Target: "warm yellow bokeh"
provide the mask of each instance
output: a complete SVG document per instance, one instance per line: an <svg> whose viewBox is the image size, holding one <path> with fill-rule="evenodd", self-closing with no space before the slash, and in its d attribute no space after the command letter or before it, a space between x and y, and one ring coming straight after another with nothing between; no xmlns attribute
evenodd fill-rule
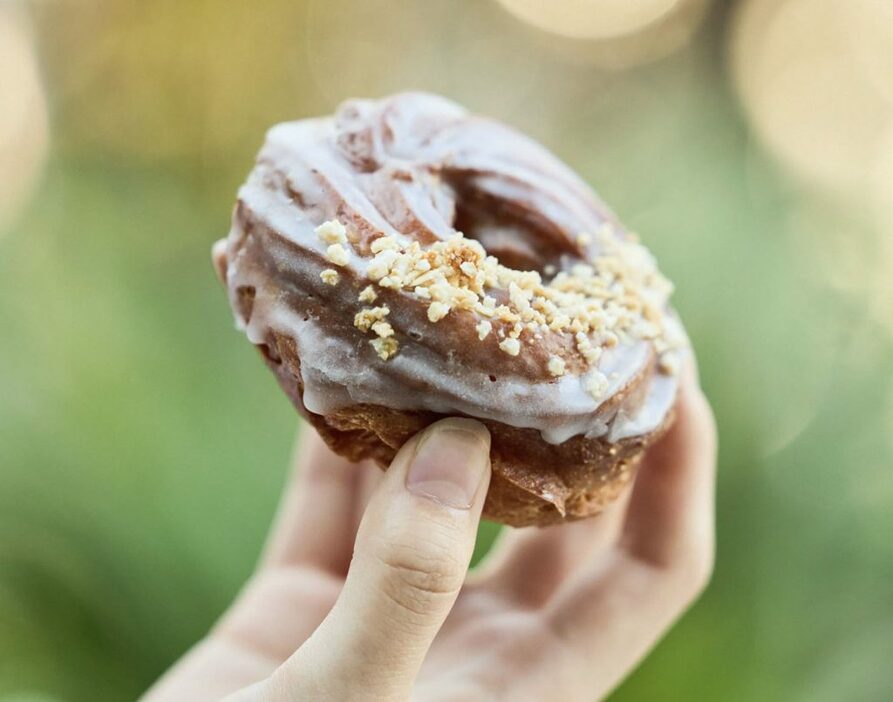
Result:
<svg viewBox="0 0 893 702"><path fill-rule="evenodd" d="M10 5L0 5L0 233L21 208L32 193L46 157L48 136L46 103L42 88L31 36L23 16Z"/></svg>
<svg viewBox="0 0 893 702"><path fill-rule="evenodd" d="M553 48L571 61L617 70L654 61L669 55L689 42L704 17L709 6L709 0L558 0L554 2L544 2L540 0L496 0L500 5L518 20L540 31L553 40Z"/></svg>
<svg viewBox="0 0 893 702"><path fill-rule="evenodd" d="M210 3L158 0L148 3L110 3L97 0L38 7L37 15L53 15L53 22L43 22L43 58L54 79L53 90L69 121L64 131L67 143L108 153L130 153L152 162L184 154L223 155L246 141L255 144L259 138L257 122L293 114L295 106L308 91L309 78L304 71L294 69L303 61L306 12L300 3L271 0L267 11L258 11L254 4L236 3L219 8Z"/></svg>
<svg viewBox="0 0 893 702"><path fill-rule="evenodd" d="M681 0L555 0L550 2L542 0L498 0L506 9L521 20L545 31L575 39L605 39L634 33L660 20L674 10Z"/></svg>
<svg viewBox="0 0 893 702"><path fill-rule="evenodd" d="M893 3L888 0L847 0L850 37L854 44L854 50L861 67L872 84L893 108Z"/></svg>
<svg viewBox="0 0 893 702"><path fill-rule="evenodd" d="M893 123L893 104L890 100L893 62L893 14L890 3L866 0L842 3L837 0L746 0L739 9L733 29L733 69L741 98L758 135L781 160L806 180L837 191L863 194L868 186L866 179L881 139Z"/></svg>

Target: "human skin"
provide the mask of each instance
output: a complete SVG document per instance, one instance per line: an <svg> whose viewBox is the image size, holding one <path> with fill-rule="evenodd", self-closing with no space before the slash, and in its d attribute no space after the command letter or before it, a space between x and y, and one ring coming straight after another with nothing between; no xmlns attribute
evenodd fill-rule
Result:
<svg viewBox="0 0 893 702"><path fill-rule="evenodd" d="M714 546L714 493L717 439L713 415L691 366L682 378L675 425L646 455L633 487L600 515L579 522L540 529L507 530L479 568L467 573L489 476L489 436L481 423L453 418L436 423L407 442L385 474L370 466L356 466L333 454L310 431L301 439L295 468L257 570L217 625L145 694L144 702L226 700L242 702L300 700L591 700L603 698L627 676L704 589L712 570Z"/></svg>

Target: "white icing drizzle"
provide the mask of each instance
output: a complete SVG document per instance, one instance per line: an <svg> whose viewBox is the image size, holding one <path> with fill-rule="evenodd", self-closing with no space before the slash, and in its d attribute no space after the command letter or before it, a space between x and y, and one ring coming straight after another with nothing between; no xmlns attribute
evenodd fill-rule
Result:
<svg viewBox="0 0 893 702"><path fill-rule="evenodd" d="M257 289L252 316L244 331L253 344L264 343L269 329L295 338L302 363L303 401L309 412L324 414L359 403L377 404L400 410L419 410L462 415L497 421L513 427L538 429L546 442L557 445L579 434L594 438L606 436L610 441L646 434L661 425L675 395L676 377L655 375L644 403L631 417L621 410L611 417L597 413L603 403L595 400L583 386L583 377L570 375L546 382L532 382L522 378L498 377L493 382L488 375L452 363L423 346L405 341L400 353L386 363L375 363L364 342L355 345L343 337L328 335L319 320L303 318L268 292L261 280L239 277L240 284L253 285ZM597 368L609 378L604 398L609 399L641 369L648 357L648 346L641 341L632 346L620 346L604 351ZM417 392L406 392L407 385L424 388Z"/></svg>

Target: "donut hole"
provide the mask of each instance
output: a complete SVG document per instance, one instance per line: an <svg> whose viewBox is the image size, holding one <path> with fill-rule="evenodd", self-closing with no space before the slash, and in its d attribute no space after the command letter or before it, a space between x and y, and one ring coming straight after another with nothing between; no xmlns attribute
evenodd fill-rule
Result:
<svg viewBox="0 0 893 702"><path fill-rule="evenodd" d="M568 255L579 258L580 253L565 233L554 223L544 217L521 206L460 184L454 187L456 199L453 227L469 238L477 240L489 255L496 257L502 265L520 271L536 271L545 279L552 278L546 272L560 269L561 258Z"/></svg>

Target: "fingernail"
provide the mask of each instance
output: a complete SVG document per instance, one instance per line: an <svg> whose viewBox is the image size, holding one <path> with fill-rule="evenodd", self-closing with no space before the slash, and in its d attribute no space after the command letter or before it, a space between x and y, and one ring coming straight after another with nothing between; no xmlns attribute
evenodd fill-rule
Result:
<svg viewBox="0 0 893 702"><path fill-rule="evenodd" d="M469 509L489 469L489 454L490 438L487 429L481 424L472 420L458 419L447 419L430 426L420 439L406 476L406 487L412 493L425 497L445 506L458 509Z"/></svg>

